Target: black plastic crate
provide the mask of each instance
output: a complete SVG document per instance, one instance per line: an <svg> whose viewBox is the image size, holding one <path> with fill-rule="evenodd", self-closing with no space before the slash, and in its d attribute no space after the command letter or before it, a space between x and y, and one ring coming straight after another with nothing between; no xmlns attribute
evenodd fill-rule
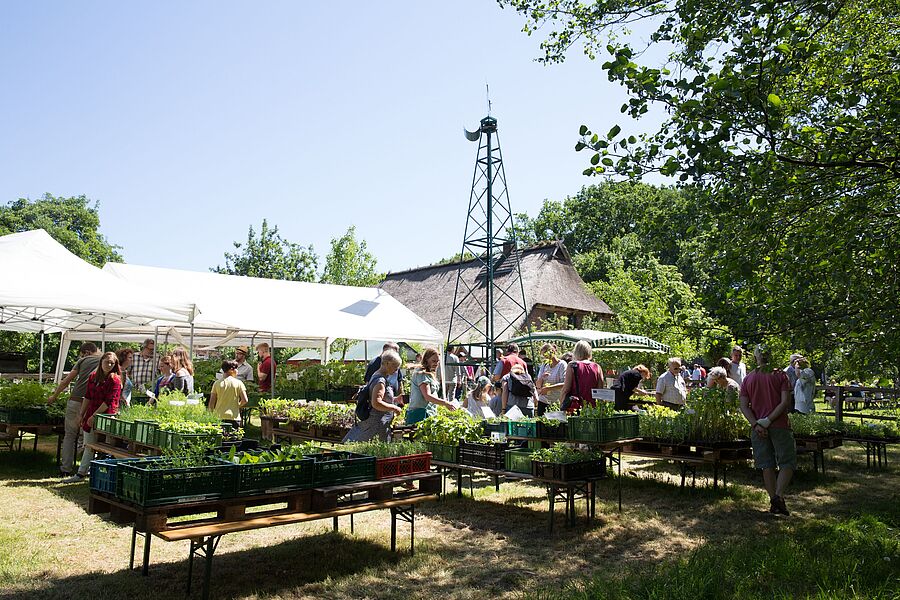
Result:
<svg viewBox="0 0 900 600"><path fill-rule="evenodd" d="M558 439L562 440L567 439L568 431L567 423L563 422L558 422L559 424L555 427L539 421L537 424L537 438L542 439Z"/></svg>
<svg viewBox="0 0 900 600"><path fill-rule="evenodd" d="M482 420L482 426L486 437L490 437L492 432L501 433L506 436L508 427L506 421L502 421L494 423L490 423L486 420Z"/></svg>
<svg viewBox="0 0 900 600"><path fill-rule="evenodd" d="M599 458L586 461L571 463L556 463L536 461L532 461L532 475L538 478L559 481L570 481L583 479L603 477L606 473L606 458Z"/></svg>
<svg viewBox="0 0 900 600"><path fill-rule="evenodd" d="M46 408L41 407L17 408L0 407L0 422L9 424L24 425L36 425L45 424L48 418Z"/></svg>
<svg viewBox="0 0 900 600"><path fill-rule="evenodd" d="M459 464L476 467L484 468L490 470L505 470L505 453L509 448L509 443L485 444L461 441L459 448Z"/></svg>

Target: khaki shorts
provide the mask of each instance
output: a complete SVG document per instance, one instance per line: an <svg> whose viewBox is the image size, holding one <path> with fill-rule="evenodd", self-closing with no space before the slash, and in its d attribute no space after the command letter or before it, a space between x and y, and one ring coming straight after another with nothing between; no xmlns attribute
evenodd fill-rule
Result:
<svg viewBox="0 0 900 600"><path fill-rule="evenodd" d="M776 465L780 468L796 469L796 447L793 433L791 429L771 428L768 431L768 437L761 437L753 430L751 434L751 441L756 469L774 469Z"/></svg>

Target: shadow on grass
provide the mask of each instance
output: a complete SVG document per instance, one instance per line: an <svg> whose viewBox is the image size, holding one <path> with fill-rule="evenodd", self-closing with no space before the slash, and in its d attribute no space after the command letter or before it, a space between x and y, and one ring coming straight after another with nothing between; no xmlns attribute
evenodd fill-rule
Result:
<svg viewBox="0 0 900 600"><path fill-rule="evenodd" d="M339 533L330 532L272 545L234 552L228 552L229 536L224 537L214 557L210 590L210 598L236 598L284 593L289 594L301 587L330 579L356 576L368 570L375 571L398 564L407 554L393 553L382 545ZM89 573L72 577L35 582L35 589L0 592L1 599L37 599L48 600L78 598L101 600L181 598L185 595L188 561L154 564L151 557L149 577L142 577L139 570L122 570L111 573ZM194 562L191 595L199 597L202 589L204 560L198 557ZM188 542L174 542L183 546L185 557L188 553ZM155 537L153 545L164 543ZM98 561L106 560L99 556Z"/></svg>

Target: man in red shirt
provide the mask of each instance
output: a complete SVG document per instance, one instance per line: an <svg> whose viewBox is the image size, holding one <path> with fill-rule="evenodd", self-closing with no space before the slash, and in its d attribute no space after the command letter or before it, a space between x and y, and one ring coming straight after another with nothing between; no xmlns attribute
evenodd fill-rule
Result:
<svg viewBox="0 0 900 600"><path fill-rule="evenodd" d="M527 370L527 364L518 356L519 348L516 343L510 343L507 347L504 355L496 364L493 373L492 382L499 382L505 375L509 374L513 365L518 364Z"/></svg>
<svg viewBox="0 0 900 600"><path fill-rule="evenodd" d="M743 380L740 393L740 410L751 425L751 440L756 468L762 470L765 487L770 497L770 513L789 515L783 496L796 467L796 448L794 438L787 415L791 399L788 379L782 369L771 369L769 351L760 344L754 352L758 366Z"/></svg>
<svg viewBox="0 0 900 600"><path fill-rule="evenodd" d="M258 387L259 392L266 393L271 392L275 373L275 365L270 354L270 348L268 343L260 343L256 348L259 360L257 365Z"/></svg>

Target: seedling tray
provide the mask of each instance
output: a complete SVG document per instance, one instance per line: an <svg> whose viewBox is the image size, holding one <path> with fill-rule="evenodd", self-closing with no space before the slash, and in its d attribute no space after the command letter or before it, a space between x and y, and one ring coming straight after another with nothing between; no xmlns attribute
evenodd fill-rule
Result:
<svg viewBox="0 0 900 600"><path fill-rule="evenodd" d="M313 487L331 486L364 481L372 481L376 479L376 458L343 451L335 451L311 455L307 457L315 459Z"/></svg>
<svg viewBox="0 0 900 600"><path fill-rule="evenodd" d="M90 467L89 486L92 491L112 496L116 496L117 482L117 468L119 464L126 462L132 462L140 459L129 458L125 459L117 459L93 460Z"/></svg>
<svg viewBox="0 0 900 600"><path fill-rule="evenodd" d="M532 460L531 458L532 450L517 450L507 450L505 454L505 467L507 471L519 473L532 474Z"/></svg>
<svg viewBox="0 0 900 600"><path fill-rule="evenodd" d="M311 458L304 458L296 460L242 464L236 465L238 471L236 495L240 496L261 494L304 489L310 489L313 485L315 460Z"/></svg>
<svg viewBox="0 0 900 600"><path fill-rule="evenodd" d="M611 417L599 418L568 417L568 439L576 441L603 442L632 438L639 435L638 415L616 415Z"/></svg>
<svg viewBox="0 0 900 600"><path fill-rule="evenodd" d="M482 421L482 426L486 437L490 437L492 433L496 432L497 433L507 434L508 428L508 422L504 421L499 422L495 423L489 423L487 420Z"/></svg>
<svg viewBox="0 0 900 600"><path fill-rule="evenodd" d="M48 418L46 409L41 407L17 408L0 407L0 422L9 424L24 425L38 425L45 424Z"/></svg>
<svg viewBox="0 0 900 600"><path fill-rule="evenodd" d="M606 465L605 458L573 463L556 463L536 461L532 461L532 475L538 478L559 481L569 481L592 478L601 477L606 474Z"/></svg>
<svg viewBox="0 0 900 600"><path fill-rule="evenodd" d="M537 438L537 422L529 422L509 421L507 424L507 434L510 436L520 437Z"/></svg>
<svg viewBox="0 0 900 600"><path fill-rule="evenodd" d="M156 446L159 427L158 423L151 421L136 420L134 423L134 440L139 443L148 446Z"/></svg>
<svg viewBox="0 0 900 600"><path fill-rule="evenodd" d="M116 425L114 416L103 414L99 414L94 417L94 430L98 432L108 433L114 435Z"/></svg>
<svg viewBox="0 0 900 600"><path fill-rule="evenodd" d="M377 479L383 479L405 475L419 473L425 473L430 471L432 454L429 452L426 453L387 458L380 458L376 460L376 475Z"/></svg>
<svg viewBox="0 0 900 600"><path fill-rule="evenodd" d="M176 450L182 447L196 444L205 443L215 446L221 445L222 433L213 434L207 433L198 433L194 434L173 432L169 431L159 430L157 436L157 445L162 448L167 448Z"/></svg>
<svg viewBox="0 0 900 600"><path fill-rule="evenodd" d="M484 444L461 441L459 449L459 463L463 465L484 468L490 470L505 470L505 452L509 447L507 443L491 444Z"/></svg>
<svg viewBox="0 0 900 600"><path fill-rule="evenodd" d="M144 507L184 503L204 500L230 497L234 495L238 471L237 466L223 461L218 461L214 464L187 468L175 467L167 468L168 460L161 458L156 459L142 459L117 465L117 487L116 494L119 499Z"/></svg>
<svg viewBox="0 0 900 600"><path fill-rule="evenodd" d="M542 422L537 422L537 437L541 439L558 439L562 440L567 439L568 431L567 423L563 422L559 422L559 425L554 427Z"/></svg>
<svg viewBox="0 0 900 600"><path fill-rule="evenodd" d="M425 444L426 447L432 455L432 459L438 461L456 464L458 463L459 455L459 445L450 445L427 442Z"/></svg>

